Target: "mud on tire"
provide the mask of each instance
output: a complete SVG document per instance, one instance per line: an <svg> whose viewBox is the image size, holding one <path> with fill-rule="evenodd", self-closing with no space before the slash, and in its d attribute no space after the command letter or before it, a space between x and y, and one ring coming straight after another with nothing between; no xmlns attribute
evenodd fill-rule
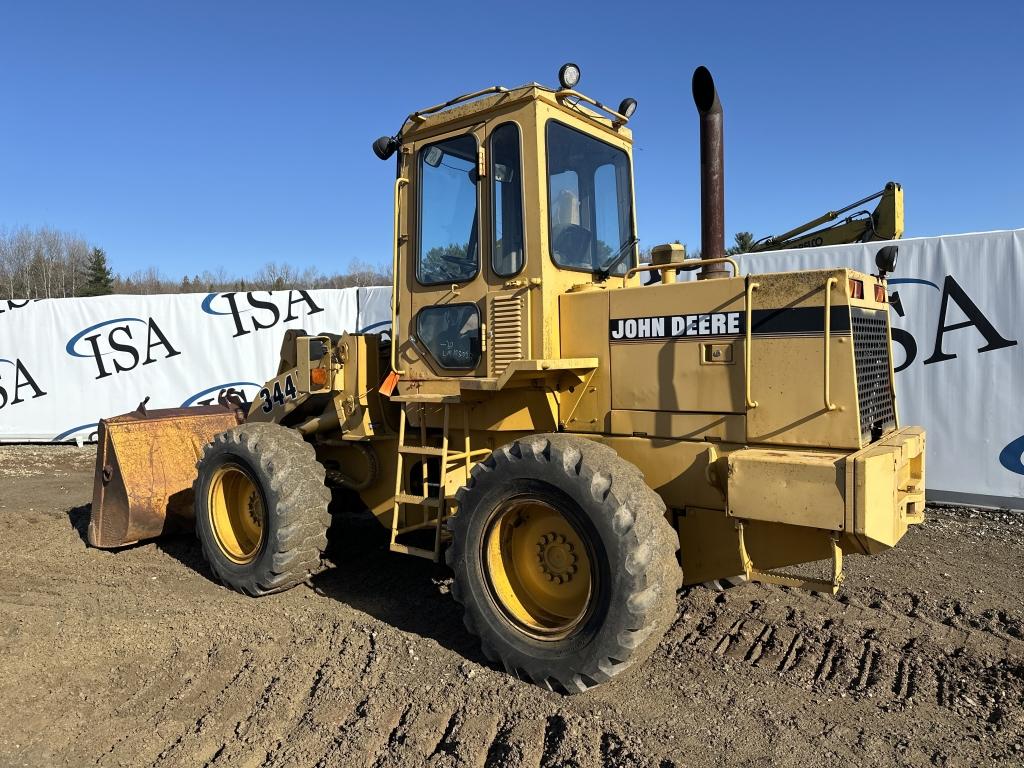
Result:
<svg viewBox="0 0 1024 768"><path fill-rule="evenodd" d="M646 485L639 470L606 446L573 435L549 434L523 438L497 450L473 468L469 481L458 493L458 513L448 522L454 536L446 560L455 573L452 594L463 607L466 628L480 639L483 652L491 661L500 661L509 672L552 690L573 694L606 681L649 656L674 618L682 574L677 561L678 538L666 519L662 499ZM491 576L495 520L519 498L537 498L554 508L569 521L590 555L591 589L582 616L560 636L539 637L510 614Z"/></svg>
<svg viewBox="0 0 1024 768"><path fill-rule="evenodd" d="M217 435L206 447L197 465L198 476L194 484L196 528L205 558L221 582L235 590L255 597L285 590L304 581L319 568L330 521L328 510L331 492L324 486L325 469L317 460L312 446L305 442L297 431L274 424L244 424ZM264 520L257 544L253 545L251 554L244 558L230 556L218 537L211 514L211 484L226 473L246 477L258 491Z"/></svg>

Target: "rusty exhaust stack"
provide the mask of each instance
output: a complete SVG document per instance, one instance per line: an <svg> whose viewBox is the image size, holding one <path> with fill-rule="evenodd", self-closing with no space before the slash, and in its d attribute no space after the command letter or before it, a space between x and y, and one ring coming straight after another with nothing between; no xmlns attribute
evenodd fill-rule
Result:
<svg viewBox="0 0 1024 768"><path fill-rule="evenodd" d="M721 258L725 256L724 205L723 111L712 76L707 68L700 66L694 72L692 80L693 99L700 118L701 206L701 259ZM707 279L728 276L725 263L715 263L702 266L698 279Z"/></svg>

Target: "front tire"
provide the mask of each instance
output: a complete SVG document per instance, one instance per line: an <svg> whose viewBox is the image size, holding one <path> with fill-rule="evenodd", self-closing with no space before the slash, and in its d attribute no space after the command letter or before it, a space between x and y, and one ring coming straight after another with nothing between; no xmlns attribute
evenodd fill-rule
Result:
<svg viewBox="0 0 1024 768"><path fill-rule="evenodd" d="M454 538L446 559L455 574L452 596L463 605L466 628L480 638L483 653L513 674L553 690L574 694L606 681L647 657L661 639L675 614L675 597L683 576L675 558L679 540L666 520L663 500L646 485L639 470L604 445L573 435L551 434L523 438L497 450L473 469L468 484L457 493L458 511L450 522Z"/></svg>
<svg viewBox="0 0 1024 768"><path fill-rule="evenodd" d="M196 529L206 561L223 584L237 591L256 596L282 591L305 581L319 567L330 520L328 510L331 494L324 484L325 469L316 459L314 449L294 430L274 424L244 424L219 434L207 445L197 466L198 476L194 484Z"/></svg>

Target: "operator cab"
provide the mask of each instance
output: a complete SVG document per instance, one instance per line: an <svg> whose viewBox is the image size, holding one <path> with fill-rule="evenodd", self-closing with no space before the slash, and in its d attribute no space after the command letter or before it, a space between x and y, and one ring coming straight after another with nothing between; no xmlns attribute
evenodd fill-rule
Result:
<svg viewBox="0 0 1024 768"><path fill-rule="evenodd" d="M554 90L534 83L511 90L497 85L409 115L397 136L378 139L373 149L382 160L396 155L392 366L405 381L477 378L495 380L514 361L560 358L557 329L545 327L543 318L557 316L559 294L586 286L600 286L611 276L623 277L638 259L632 177L631 132L625 127L637 103L627 98L615 111L575 91L579 69L569 64L560 71L561 88Z"/></svg>

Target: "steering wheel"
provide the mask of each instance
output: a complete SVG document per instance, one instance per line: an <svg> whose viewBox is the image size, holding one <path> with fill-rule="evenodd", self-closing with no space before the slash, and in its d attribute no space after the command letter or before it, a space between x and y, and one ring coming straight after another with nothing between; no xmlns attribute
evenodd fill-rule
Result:
<svg viewBox="0 0 1024 768"><path fill-rule="evenodd" d="M591 232L582 226L574 224L566 224L554 238L553 250L562 262L577 266L589 267L589 251L593 236Z"/></svg>

